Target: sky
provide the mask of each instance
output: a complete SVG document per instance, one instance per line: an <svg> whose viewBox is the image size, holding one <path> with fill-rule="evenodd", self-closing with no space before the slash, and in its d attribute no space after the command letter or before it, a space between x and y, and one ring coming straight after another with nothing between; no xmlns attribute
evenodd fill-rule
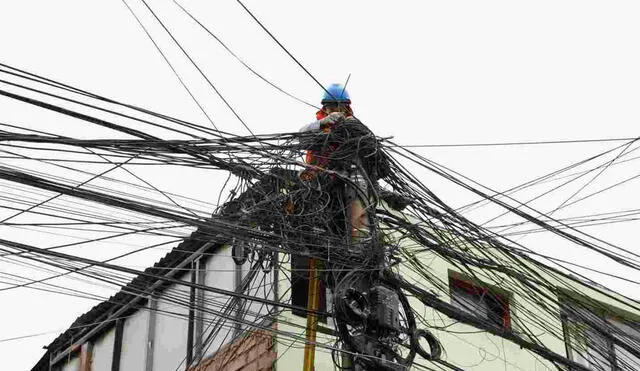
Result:
<svg viewBox="0 0 640 371"><path fill-rule="evenodd" d="M347 81L355 114L377 134L404 145L485 143L637 137L640 114L640 22L640 3L632 1L548 1L526 2L504 1L326 1L318 2L245 0L245 4L291 54L322 84ZM147 3L186 50L218 92L214 90L177 47L141 1L25 1L0 3L0 62L20 68L124 102L205 125L211 125L130 11L134 12L217 128L246 136L249 132L220 98L221 94L254 133L292 132L313 119L316 110L277 91L250 72L171 0L154 0ZM596 143L468 147L418 147L413 150L494 190L504 190L621 144L617 142ZM237 1L184 0L178 2L230 48L243 62L290 94L317 105L323 92L316 82L262 30ZM29 370L44 352L42 348L97 302L23 289L0 291L0 365L7 370ZM0 122L85 138L113 138L113 133L0 97ZM135 173L162 189L215 204L226 174L173 168L161 172L139 168ZM631 181L556 213L564 217L638 208L637 181ZM580 251L544 233L518 239L539 251L607 271L609 265L602 257ZM637 221L584 229L599 238L640 253L636 240ZM449 204L459 207L478 198L423 170L412 167L418 177ZM637 165L632 161L608 170L581 192L588 194L639 173ZM107 244L67 251L98 259L127 249L125 245ZM534 207L548 212L580 188L582 183L557 194L537 201ZM597 275L590 275L604 285L639 299L636 286ZM168 251L159 249L127 261L128 266L144 268ZM473 220L484 221L501 213L498 208L489 208L473 214ZM46 245L61 237L30 234L33 243ZM522 202L544 191L540 188L515 195ZM114 289L91 287L92 291L108 296ZM638 280L638 273L621 271L622 275ZM18 340L5 339L46 333ZM5 264L0 271L16 269ZM19 232L2 229L5 235Z"/></svg>

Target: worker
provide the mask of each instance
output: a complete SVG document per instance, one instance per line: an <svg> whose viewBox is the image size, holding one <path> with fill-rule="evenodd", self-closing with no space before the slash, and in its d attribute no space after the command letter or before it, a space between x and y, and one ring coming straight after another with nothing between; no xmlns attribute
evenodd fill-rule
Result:
<svg viewBox="0 0 640 371"><path fill-rule="evenodd" d="M325 89L324 95L321 101L322 107L316 114L316 120L306 125L299 130L302 132L319 131L326 134L330 133L332 128L336 123L341 122L347 117L352 117L353 113L350 107L351 101L348 93L344 86L340 84L332 84ZM309 164L324 168L328 165L328 151L335 148L326 148L323 150L319 148L309 148L305 160ZM316 172L314 168L308 168L302 173L302 178L307 180L316 176Z"/></svg>
<svg viewBox="0 0 640 371"><path fill-rule="evenodd" d="M350 106L351 102L348 92L342 84L332 84L324 90L325 92L321 102L322 107L316 114L316 120L301 128L299 132L304 132L317 130L321 130L327 132L329 128L339 121L347 117L352 117L353 113Z"/></svg>
<svg viewBox="0 0 640 371"><path fill-rule="evenodd" d="M344 175L349 181L338 179L334 176L323 177L331 180L323 185L329 188L333 206L339 210L334 210L333 223L345 223L348 219L352 237L361 237L368 232L369 218L366 211L372 208L368 198L369 186L377 182L380 173L377 168L377 156L370 156L377 153L377 140L368 128L353 116L350 96L342 84L332 84L326 88L321 102L322 107L316 114L316 120L302 127L299 132L313 132L326 135L316 136L307 144L306 164L315 165L306 169L301 173L301 180L306 181L315 180L323 168Z"/></svg>

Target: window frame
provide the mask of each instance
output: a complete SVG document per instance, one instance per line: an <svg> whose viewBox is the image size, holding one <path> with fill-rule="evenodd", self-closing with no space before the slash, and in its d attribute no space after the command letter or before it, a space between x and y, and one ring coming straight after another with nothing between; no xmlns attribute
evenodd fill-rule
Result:
<svg viewBox="0 0 640 371"><path fill-rule="evenodd" d="M594 356L588 352L592 350L598 352L597 348L589 347L589 336L593 333L606 342L608 367L612 370L626 370L617 365L620 358L615 348L620 346L615 334L596 327L587 321L573 313L579 313L578 311L585 311L594 316L594 321L601 321L609 326L617 327L616 322L623 325L628 326L640 333L640 316L625 311L607 304L565 289L560 289L558 300L564 341L567 358L577 362L586 361L585 367L600 367L594 361ZM581 349L576 349L577 344L571 344L575 341L585 341L585 354L579 353ZM570 327L576 327L581 326L585 328L579 333ZM640 365L640 356L631 355L637 358ZM579 335L584 339L577 340Z"/></svg>
<svg viewBox="0 0 640 371"><path fill-rule="evenodd" d="M487 320L494 326L504 332L512 332L512 315L511 305L513 296L510 292L479 280L465 274L449 270L448 279L450 299L452 304L459 307L464 304L454 298L456 289L477 298L485 305L487 312ZM470 312L468 306L460 309ZM500 322L496 321L496 318L500 318Z"/></svg>

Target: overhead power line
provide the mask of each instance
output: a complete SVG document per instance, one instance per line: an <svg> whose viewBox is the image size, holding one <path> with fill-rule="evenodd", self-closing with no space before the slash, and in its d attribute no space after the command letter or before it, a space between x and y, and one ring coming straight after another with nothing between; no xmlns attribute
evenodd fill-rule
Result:
<svg viewBox="0 0 640 371"><path fill-rule="evenodd" d="M413 144L405 145L399 144L385 145L389 147L424 148L455 147L479 147L502 146L540 145L557 144L567 144L590 143L612 142L625 141L630 141L636 139L636 137L627 137L623 138L608 138L586 139L564 140L531 141L511 142L500 142L478 143L463 143L441 144Z"/></svg>

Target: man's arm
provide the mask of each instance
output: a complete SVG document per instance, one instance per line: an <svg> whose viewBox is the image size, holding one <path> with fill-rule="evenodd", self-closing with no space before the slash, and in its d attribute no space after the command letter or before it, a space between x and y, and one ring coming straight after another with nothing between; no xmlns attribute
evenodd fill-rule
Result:
<svg viewBox="0 0 640 371"><path fill-rule="evenodd" d="M319 120L311 122L310 123L302 127L299 131L300 133L312 131L315 131L320 129L320 125Z"/></svg>
<svg viewBox="0 0 640 371"><path fill-rule="evenodd" d="M315 121L308 124L302 127L298 132L305 132L312 131L323 130L328 127L335 125L338 121L344 120L344 114L339 112L335 112L330 114L326 117L320 120Z"/></svg>

